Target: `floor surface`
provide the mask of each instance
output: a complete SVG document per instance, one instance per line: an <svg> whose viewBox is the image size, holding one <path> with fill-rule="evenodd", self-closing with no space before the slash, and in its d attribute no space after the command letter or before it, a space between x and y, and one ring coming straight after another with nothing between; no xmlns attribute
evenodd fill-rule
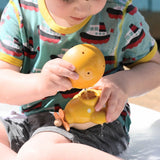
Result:
<svg viewBox="0 0 160 160"><path fill-rule="evenodd" d="M133 98L130 98L129 101L131 103L147 107L148 108L150 108L160 112L160 87L159 87L155 89L145 94L145 95Z"/></svg>

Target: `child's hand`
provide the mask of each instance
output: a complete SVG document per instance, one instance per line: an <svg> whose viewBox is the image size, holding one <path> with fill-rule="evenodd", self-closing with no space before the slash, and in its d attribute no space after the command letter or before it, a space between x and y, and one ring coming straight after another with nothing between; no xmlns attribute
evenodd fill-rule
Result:
<svg viewBox="0 0 160 160"><path fill-rule="evenodd" d="M72 87L71 81L68 79L70 78L75 80L78 79L78 75L75 71L74 73L75 68L72 64L62 59L58 58L56 59L54 59L47 62L42 69L41 73L40 74L39 83L40 83L39 85L41 89L41 90L45 95L49 96L54 95L59 91L65 91L71 89Z"/></svg>
<svg viewBox="0 0 160 160"><path fill-rule="evenodd" d="M104 76L106 77L102 77L101 80L98 81L97 84L96 84L92 87L96 89L101 89L102 91L101 96L95 108L96 111L98 111L102 109L105 105L107 105L106 116L106 118L107 122L111 122L117 119L122 111L123 111L124 107L128 97L120 87L121 86L117 86L112 80L107 77L109 76Z"/></svg>

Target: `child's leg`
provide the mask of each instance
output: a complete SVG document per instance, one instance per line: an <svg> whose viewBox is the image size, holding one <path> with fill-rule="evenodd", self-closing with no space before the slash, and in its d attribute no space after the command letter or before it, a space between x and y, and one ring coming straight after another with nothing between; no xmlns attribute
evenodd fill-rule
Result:
<svg viewBox="0 0 160 160"><path fill-rule="evenodd" d="M10 160L15 159L16 155L16 153L10 149L9 144L8 138L5 128L1 122L0 123L0 154L1 160Z"/></svg>
<svg viewBox="0 0 160 160"><path fill-rule="evenodd" d="M21 149L19 150L17 158L19 160L54 160L73 160L95 160L99 159L104 160L119 160L119 159L113 156L102 151L96 149L92 147L85 145L73 143L70 143L70 141L64 137L56 133L50 132L42 132L37 134L33 137L27 142L23 145Z"/></svg>
<svg viewBox="0 0 160 160"><path fill-rule="evenodd" d="M74 159L79 160L97 160L97 157L101 159L102 160L119 160L119 159L111 155L91 147L84 145L80 144L72 143L67 139L60 135L52 132L42 132L36 135L23 145L18 154L18 157L17 155L14 151L10 149L8 138L6 131L3 125L3 124L0 123L0 150L1 160L45 160L51 160L55 159L60 160L70 160Z"/></svg>

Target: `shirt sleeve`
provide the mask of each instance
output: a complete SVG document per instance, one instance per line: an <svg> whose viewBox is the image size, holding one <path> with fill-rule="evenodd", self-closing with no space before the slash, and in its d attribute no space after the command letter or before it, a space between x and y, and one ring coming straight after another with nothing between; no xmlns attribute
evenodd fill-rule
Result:
<svg viewBox="0 0 160 160"><path fill-rule="evenodd" d="M13 65L20 67L22 66L23 56L23 52L21 40L21 34L20 30L21 26L21 20L19 11L14 2L14 1L11 0L5 8L1 18L0 27L0 60L4 61Z"/></svg>
<svg viewBox="0 0 160 160"><path fill-rule="evenodd" d="M154 56L157 50L157 44L153 37L151 35L149 31L149 27L147 23L145 21L144 17L139 13L138 9L131 4L132 5L129 5L127 9L124 17L124 21L122 29L122 34L120 42L121 43L120 47L121 46L120 50L123 56L122 57L122 62L125 66L130 67L132 67L137 64L146 62L152 59Z"/></svg>

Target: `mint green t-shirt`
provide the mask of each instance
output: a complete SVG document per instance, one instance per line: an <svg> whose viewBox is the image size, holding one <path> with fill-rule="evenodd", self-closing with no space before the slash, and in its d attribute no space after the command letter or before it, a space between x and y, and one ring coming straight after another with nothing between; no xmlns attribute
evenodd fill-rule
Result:
<svg viewBox="0 0 160 160"><path fill-rule="evenodd" d="M86 18L81 24L68 28L59 26L55 23L45 5L45 0L10 0L3 13L0 25L0 60L2 60L16 66L21 67L21 73L35 73L40 72L45 63L50 60L59 57L61 58L66 51L75 45L85 43L91 44L99 48L102 52L105 58L106 64L104 75L111 74L123 70L123 66L131 67L139 63L142 63L150 60L156 54L156 43L149 33L149 28L144 19L139 12L136 7L133 6L131 0L107 0L106 4L102 11L95 15ZM28 115L44 111L57 111L60 107L64 109L66 103L80 90L76 89L64 92L58 92L55 96L47 97L41 100L28 104L22 106L22 112ZM123 124L129 126L130 121L129 116L129 109L125 109L119 118Z"/></svg>

